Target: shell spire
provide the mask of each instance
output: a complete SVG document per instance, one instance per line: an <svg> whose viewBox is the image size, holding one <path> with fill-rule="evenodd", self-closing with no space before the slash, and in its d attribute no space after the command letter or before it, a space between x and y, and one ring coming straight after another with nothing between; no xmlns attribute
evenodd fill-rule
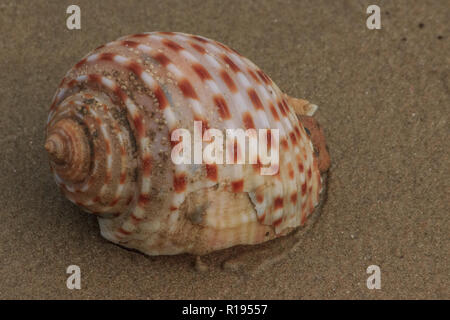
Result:
<svg viewBox="0 0 450 320"><path fill-rule="evenodd" d="M168 32L153 32L127 36L99 47L78 62L66 75L56 93L49 113L45 146L56 183L60 186L67 198L87 211L97 214L102 235L110 241L139 250L149 255L188 253L202 254L240 244L257 244L286 234L304 223L318 203L322 187L321 174L329 168L329 158L322 130L312 116L318 107L304 100L292 98L284 94L266 74L249 60L223 44L200 36ZM175 144L173 137L179 128L194 135L199 124L201 137L209 128L224 132L231 129L268 131L267 150L280 150L275 175L261 175L262 162L237 164L207 163L177 163L171 160ZM245 142L223 140L224 154L237 162L245 156ZM202 148L212 144L212 140L203 140ZM274 134L275 128L279 134L279 141Z"/></svg>
<svg viewBox="0 0 450 320"><path fill-rule="evenodd" d="M90 151L89 142L82 127L77 122L67 119L63 119L54 125L49 133L45 143L45 147L49 155L52 165L62 178L63 176L65 180L75 182L83 179L89 174L90 156Z"/></svg>

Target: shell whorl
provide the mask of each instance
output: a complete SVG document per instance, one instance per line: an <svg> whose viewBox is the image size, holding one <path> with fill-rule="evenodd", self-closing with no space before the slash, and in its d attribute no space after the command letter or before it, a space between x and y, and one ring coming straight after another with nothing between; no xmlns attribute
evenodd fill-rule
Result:
<svg viewBox="0 0 450 320"><path fill-rule="evenodd" d="M134 188L133 181L135 162L133 158L133 138L128 128L128 123L122 110L109 98L94 90L86 88L83 92L74 92L58 104L54 114L49 120L47 128L47 134L46 147L49 152L51 167L57 183L70 200L90 212L101 214L122 212L131 202ZM54 156L48 149L57 149L58 144L64 146L66 160L60 160L61 156L56 151Z"/></svg>
<svg viewBox="0 0 450 320"><path fill-rule="evenodd" d="M45 147L49 154L51 160L55 167L56 171L61 178L67 181L79 182L85 178L89 172L90 159L91 155L89 142L82 125L77 122L70 119L62 119L53 126L49 132Z"/></svg>
<svg viewBox="0 0 450 320"><path fill-rule="evenodd" d="M321 186L321 179L311 142L284 95L268 76L250 61L225 45L203 37L179 33L155 32L128 36L99 47L74 66L64 78L54 98L48 118L46 147L55 179L69 199L86 210L98 214L102 233L109 240L135 248L149 254L174 254L182 252L204 253L238 244L259 243L278 236L303 223L318 202ZM170 159L170 134L177 128L193 129L193 120L201 121L206 128L280 129L280 170L276 176L260 176L258 165L174 165ZM227 208L230 204L237 213L231 213Z"/></svg>

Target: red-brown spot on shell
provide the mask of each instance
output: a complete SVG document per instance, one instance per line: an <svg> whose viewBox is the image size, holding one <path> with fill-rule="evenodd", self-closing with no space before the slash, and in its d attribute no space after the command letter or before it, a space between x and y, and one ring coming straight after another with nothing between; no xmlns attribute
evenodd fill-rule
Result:
<svg viewBox="0 0 450 320"><path fill-rule="evenodd" d="M165 46L175 51L179 51L183 49L182 47L175 42L167 39L165 39L162 41Z"/></svg>
<svg viewBox="0 0 450 320"><path fill-rule="evenodd" d="M297 145L297 140L296 136L294 132L291 132L289 135L291 140L294 145Z"/></svg>
<svg viewBox="0 0 450 320"><path fill-rule="evenodd" d="M293 194L292 192L290 199L293 204L296 204L297 200L297 194L295 191Z"/></svg>
<svg viewBox="0 0 450 320"><path fill-rule="evenodd" d="M261 70L258 70L256 71L259 76L263 81L264 83L268 85L271 84L271 81L269 77Z"/></svg>
<svg viewBox="0 0 450 320"><path fill-rule="evenodd" d="M280 142L282 147L283 147L284 150L288 150L289 149L289 145L286 138L282 138Z"/></svg>
<svg viewBox="0 0 450 320"><path fill-rule="evenodd" d="M69 81L67 85L68 87L72 87L76 85L77 83L78 82L74 79L73 79Z"/></svg>
<svg viewBox="0 0 450 320"><path fill-rule="evenodd" d="M212 79L212 78L210 74L201 64L197 63L196 63L192 65L192 67L193 69L202 81L208 80Z"/></svg>
<svg viewBox="0 0 450 320"><path fill-rule="evenodd" d="M178 128L174 128L168 132L168 139L170 142L172 148L180 143L182 143L183 139L183 136L179 137L179 140L172 140L172 135L173 131L174 131Z"/></svg>
<svg viewBox="0 0 450 320"><path fill-rule="evenodd" d="M109 140L104 140L105 144L105 151L107 154L111 154L111 145Z"/></svg>
<svg viewBox="0 0 450 320"><path fill-rule="evenodd" d="M142 160L142 168L143 176L149 176L151 173L152 167L151 156L149 155L145 155Z"/></svg>
<svg viewBox="0 0 450 320"><path fill-rule="evenodd" d="M297 126L295 126L294 129L297 136L298 137L300 138L301 137L301 133L299 127Z"/></svg>
<svg viewBox="0 0 450 320"><path fill-rule="evenodd" d="M215 44L220 47L226 51L230 52L231 54L233 51L233 50L227 46L217 41L214 41Z"/></svg>
<svg viewBox="0 0 450 320"><path fill-rule="evenodd" d="M302 196L303 196L305 195L307 190L307 185L305 181L302 185L301 190Z"/></svg>
<svg viewBox="0 0 450 320"><path fill-rule="evenodd" d="M170 209L169 207L170 211L174 211L178 210L178 207L174 206L170 206Z"/></svg>
<svg viewBox="0 0 450 320"><path fill-rule="evenodd" d="M123 90L121 90L121 89L119 86L115 86L114 91L114 93L118 96L120 100L124 102L127 98L127 96Z"/></svg>
<svg viewBox="0 0 450 320"><path fill-rule="evenodd" d="M87 59L85 58L81 60L75 65L75 68L79 68L83 65L85 64Z"/></svg>
<svg viewBox="0 0 450 320"><path fill-rule="evenodd" d="M291 163L288 163L288 171L290 179L293 179L294 177L294 171Z"/></svg>
<svg viewBox="0 0 450 320"><path fill-rule="evenodd" d="M280 219L275 220L272 225L275 227L276 227L281 224L282 220L282 218L278 218Z"/></svg>
<svg viewBox="0 0 450 320"><path fill-rule="evenodd" d="M181 174L177 176L174 176L173 182L173 186L176 193L181 193L185 191L186 190L187 182L186 176L185 174Z"/></svg>
<svg viewBox="0 0 450 320"><path fill-rule="evenodd" d="M288 113L290 109L288 104L287 104L286 100L283 99L282 102L282 104L286 112L287 113Z"/></svg>
<svg viewBox="0 0 450 320"><path fill-rule="evenodd" d="M137 134L138 137L140 138L144 136L145 132L144 126L143 124L143 120L141 116L139 115L135 115L133 119L134 126L136 130Z"/></svg>
<svg viewBox="0 0 450 320"><path fill-rule="evenodd" d="M100 117L95 117L95 121L98 127L99 125L99 128L102 124L102 119L101 121Z"/></svg>
<svg viewBox="0 0 450 320"><path fill-rule="evenodd" d="M271 130L267 130L266 138L267 140L267 150L271 150L272 145L272 141Z"/></svg>
<svg viewBox="0 0 450 320"><path fill-rule="evenodd" d="M287 116L287 112L284 107L282 103L283 102L278 102L278 108L283 116Z"/></svg>
<svg viewBox="0 0 450 320"><path fill-rule="evenodd" d="M99 60L106 61L112 61L116 55L116 54L109 52L105 52L101 54L100 53Z"/></svg>
<svg viewBox="0 0 450 320"><path fill-rule="evenodd" d="M138 203L141 207L146 205L150 200L150 195L146 194L140 194L138 199Z"/></svg>
<svg viewBox="0 0 450 320"><path fill-rule="evenodd" d="M246 129L254 129L255 127L255 125L251 114L249 113L251 112L245 112L243 115L243 122Z"/></svg>
<svg viewBox="0 0 450 320"><path fill-rule="evenodd" d="M209 41L201 37L194 35L192 35L191 38L203 43L207 43Z"/></svg>
<svg viewBox="0 0 450 320"><path fill-rule="evenodd" d="M215 95L213 98L215 104L222 119L227 120L231 118L231 115L229 111L228 106L225 100L222 95Z"/></svg>
<svg viewBox="0 0 450 320"><path fill-rule="evenodd" d="M126 176L126 172L122 172L120 176L120 180L119 182L120 184L124 184L126 180L127 174Z"/></svg>
<svg viewBox="0 0 450 320"><path fill-rule="evenodd" d="M101 76L97 74L89 74L88 76L88 80L91 82L97 83L101 83Z"/></svg>
<svg viewBox="0 0 450 320"><path fill-rule="evenodd" d="M178 85L181 90L182 91L184 96L190 98L194 99L198 99L198 97L194 89L189 81L185 78L178 82Z"/></svg>
<svg viewBox="0 0 450 320"><path fill-rule="evenodd" d="M205 54L206 52L206 50L201 46L195 43L191 43L191 45L195 50L201 54Z"/></svg>
<svg viewBox="0 0 450 320"><path fill-rule="evenodd" d="M277 197L276 199L275 197L274 204L274 208L275 210L283 208L283 198L279 197Z"/></svg>
<svg viewBox="0 0 450 320"><path fill-rule="evenodd" d="M229 150L230 154L233 154L233 163L237 163L240 158L240 150L239 145L236 139L233 141L233 145L228 145Z"/></svg>
<svg viewBox="0 0 450 320"><path fill-rule="evenodd" d="M298 162L298 168L300 173L303 173L304 171L304 166L302 162Z"/></svg>
<svg viewBox="0 0 450 320"><path fill-rule="evenodd" d="M152 57L164 67L171 63L171 60L163 53L159 53L155 55Z"/></svg>
<svg viewBox="0 0 450 320"><path fill-rule="evenodd" d="M223 61L230 67L233 72L239 72L240 70L240 69L228 56L224 54L222 57Z"/></svg>
<svg viewBox="0 0 450 320"><path fill-rule="evenodd" d="M140 77L143 71L143 68L136 62L130 62L127 66L128 69L136 75Z"/></svg>
<svg viewBox="0 0 450 320"><path fill-rule="evenodd" d="M278 113L275 108L273 104L271 102L269 108L275 120L275 121L279 121L280 120L279 117Z"/></svg>
<svg viewBox="0 0 450 320"><path fill-rule="evenodd" d="M258 203L262 203L264 200L264 195L262 194L257 194L256 196L256 200Z"/></svg>
<svg viewBox="0 0 450 320"><path fill-rule="evenodd" d="M243 191L244 181L243 179L235 181L234 181L231 183L232 189L233 192L238 193L236 192L241 192Z"/></svg>
<svg viewBox="0 0 450 320"><path fill-rule="evenodd" d="M255 82L259 84L260 82L260 80L254 72L249 68L248 67L247 71L253 79Z"/></svg>
<svg viewBox="0 0 450 320"><path fill-rule="evenodd" d="M149 36L147 35L149 34L141 33L137 33L139 34L135 34L130 37L135 37L140 38Z"/></svg>
<svg viewBox="0 0 450 320"><path fill-rule="evenodd" d="M311 179L312 175L311 167L310 169L309 167L307 174L308 175L308 179Z"/></svg>
<svg viewBox="0 0 450 320"><path fill-rule="evenodd" d="M248 89L248 91L247 92L252 102L254 107L258 110L259 109L263 109L263 106L261 101L259 98L259 97L254 89Z"/></svg>
<svg viewBox="0 0 450 320"><path fill-rule="evenodd" d="M259 218L258 216L258 221L261 222L263 222L264 221L266 216L266 212L264 212Z"/></svg>
<svg viewBox="0 0 450 320"><path fill-rule="evenodd" d="M208 179L213 181L217 181L218 177L218 169L216 164L206 164L206 171L207 177Z"/></svg>
<svg viewBox="0 0 450 320"><path fill-rule="evenodd" d="M220 75L223 81L224 81L228 88L232 93L235 93L237 90L237 88L235 83L229 75L225 70L222 70L220 73Z"/></svg>
<svg viewBox="0 0 450 320"><path fill-rule="evenodd" d="M122 45L133 48L137 47L140 44L137 42L128 40L124 40L123 42L122 40Z"/></svg>
<svg viewBox="0 0 450 320"><path fill-rule="evenodd" d="M163 91L159 86L155 89L154 94L159 104L159 108L162 110L166 108L169 104L164 92Z"/></svg>

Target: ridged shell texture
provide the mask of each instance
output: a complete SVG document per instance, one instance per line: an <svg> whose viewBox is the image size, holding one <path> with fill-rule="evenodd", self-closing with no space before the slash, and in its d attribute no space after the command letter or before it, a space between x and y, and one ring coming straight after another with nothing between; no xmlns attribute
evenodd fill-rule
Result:
<svg viewBox="0 0 450 320"><path fill-rule="evenodd" d="M102 236L114 242L152 255L188 252L201 254L239 244L256 244L285 234L304 223L318 202L321 189L321 177L310 139L284 95L268 76L248 59L223 44L203 37L180 33L154 32L128 36L97 48L74 66L62 80L50 110L47 127L47 136L54 135L68 140L89 155L89 160L75 152L70 153L71 165L52 163L51 167L56 181L69 199L86 210L98 215ZM260 175L260 165L205 164L197 165L175 165L170 158L172 146L170 135L176 128L185 128L193 132L194 120L201 121L204 128L216 128L222 130L233 128L279 129L280 166L277 175ZM233 144L238 157L242 146Z"/></svg>

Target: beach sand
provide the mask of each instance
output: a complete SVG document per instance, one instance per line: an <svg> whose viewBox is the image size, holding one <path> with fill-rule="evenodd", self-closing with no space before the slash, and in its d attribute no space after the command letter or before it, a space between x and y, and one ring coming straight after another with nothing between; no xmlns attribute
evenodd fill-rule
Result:
<svg viewBox="0 0 450 320"><path fill-rule="evenodd" d="M449 171L450 1L380 1L382 30L369 30L366 26L366 8L372 1L94 1L77 0L82 15L81 30L69 31L66 27L68 1L3 1L0 5L0 98L0 298L65 299L119 298L160 299L254 299L325 299L450 298L449 228L450 176ZM198 273L193 266L195 257L189 255L150 257L117 246L101 238L95 217L83 212L64 198L53 181L44 147L44 129L51 100L65 72L92 49L121 36L146 31L178 31L202 35L225 43L253 61L268 74L281 89L293 96L307 99L320 106L317 117L326 131L332 162L328 184L328 196L319 217L303 231L260 247L227 250L203 258L210 270ZM70 264L81 267L81 290L68 290L66 269ZM378 265L381 270L381 290L369 290L366 285L368 265ZM236 261L224 265L233 271L222 269L223 259L235 256Z"/></svg>

